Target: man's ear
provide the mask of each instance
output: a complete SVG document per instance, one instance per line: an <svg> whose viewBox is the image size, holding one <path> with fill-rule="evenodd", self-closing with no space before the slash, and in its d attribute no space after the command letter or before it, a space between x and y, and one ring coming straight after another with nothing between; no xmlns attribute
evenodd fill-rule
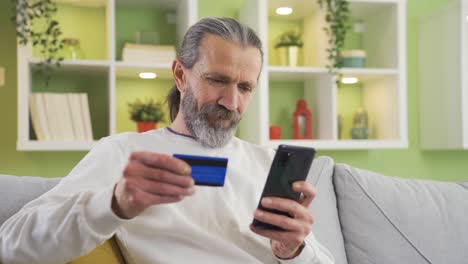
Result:
<svg viewBox="0 0 468 264"><path fill-rule="evenodd" d="M179 59L176 59L173 61L172 68L173 75L177 88L181 94L185 92L186 83L185 72L185 68L182 64Z"/></svg>

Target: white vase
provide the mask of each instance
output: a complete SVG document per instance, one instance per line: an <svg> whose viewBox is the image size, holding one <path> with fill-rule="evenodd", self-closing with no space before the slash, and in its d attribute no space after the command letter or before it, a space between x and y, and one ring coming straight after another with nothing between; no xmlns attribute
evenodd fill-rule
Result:
<svg viewBox="0 0 468 264"><path fill-rule="evenodd" d="M298 59L299 47L297 46L289 46L285 47L281 47L277 48L277 51L280 65L294 67L298 65Z"/></svg>

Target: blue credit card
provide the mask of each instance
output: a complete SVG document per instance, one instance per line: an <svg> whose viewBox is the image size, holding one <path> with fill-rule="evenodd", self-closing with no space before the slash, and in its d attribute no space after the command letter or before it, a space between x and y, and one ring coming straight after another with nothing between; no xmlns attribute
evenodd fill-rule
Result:
<svg viewBox="0 0 468 264"><path fill-rule="evenodd" d="M196 185L211 186L224 186L225 179L227 168L228 159L226 158L211 157L190 155L174 154L173 156L180 159L185 161L190 165L192 170L191 175Z"/></svg>

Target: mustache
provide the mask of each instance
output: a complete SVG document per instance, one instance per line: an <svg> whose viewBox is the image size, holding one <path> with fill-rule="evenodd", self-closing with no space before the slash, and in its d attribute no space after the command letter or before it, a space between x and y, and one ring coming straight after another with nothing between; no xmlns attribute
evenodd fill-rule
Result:
<svg viewBox="0 0 468 264"><path fill-rule="evenodd" d="M201 110L205 115L210 116L214 116L220 119L228 120L237 121L241 119L241 115L236 111L232 111L228 109L221 105L215 104L207 104Z"/></svg>

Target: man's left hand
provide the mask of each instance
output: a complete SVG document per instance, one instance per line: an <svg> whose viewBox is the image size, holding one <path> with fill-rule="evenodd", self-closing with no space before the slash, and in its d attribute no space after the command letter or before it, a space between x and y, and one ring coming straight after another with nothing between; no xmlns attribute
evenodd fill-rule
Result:
<svg viewBox="0 0 468 264"><path fill-rule="evenodd" d="M314 221L313 216L310 211L309 207L316 194L316 189L311 185L304 181L298 181L293 184L293 190L302 193L299 202L288 199L273 197L267 197L262 199L261 203L263 207L270 209L274 209L288 213L291 217L286 216L269 212L263 210L257 209L254 216L257 220L277 226L284 230L276 230L256 228L251 225L251 230L257 234L271 239L271 246L274 254L281 259L290 259L295 257L300 254L305 237L311 232L311 226Z"/></svg>

